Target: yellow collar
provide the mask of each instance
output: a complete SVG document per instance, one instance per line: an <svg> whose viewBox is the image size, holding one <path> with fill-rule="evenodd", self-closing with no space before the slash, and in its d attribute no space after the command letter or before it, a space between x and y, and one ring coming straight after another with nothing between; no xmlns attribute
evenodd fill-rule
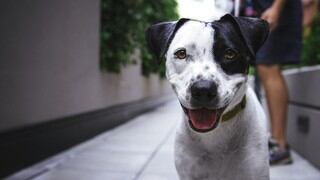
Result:
<svg viewBox="0 0 320 180"><path fill-rule="evenodd" d="M246 95L244 95L240 103L239 103L231 110L227 112L222 115L222 122L225 122L231 119L235 116L238 114L236 113L238 113L244 109L246 105Z"/></svg>

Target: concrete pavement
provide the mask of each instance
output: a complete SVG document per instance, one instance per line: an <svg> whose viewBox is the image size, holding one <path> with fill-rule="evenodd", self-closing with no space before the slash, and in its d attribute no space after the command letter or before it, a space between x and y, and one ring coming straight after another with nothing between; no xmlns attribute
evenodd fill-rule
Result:
<svg viewBox="0 0 320 180"><path fill-rule="evenodd" d="M58 180L154 180L179 180L173 162L173 150L174 134L178 121L182 119L182 113L179 105L177 101L172 101L150 112L139 116L125 124L104 133L88 141L62 153L15 174L7 179ZM293 152L294 164L285 166L271 167L271 180L320 180L320 172L304 159L297 154ZM73 134L78 132L69 132Z"/></svg>

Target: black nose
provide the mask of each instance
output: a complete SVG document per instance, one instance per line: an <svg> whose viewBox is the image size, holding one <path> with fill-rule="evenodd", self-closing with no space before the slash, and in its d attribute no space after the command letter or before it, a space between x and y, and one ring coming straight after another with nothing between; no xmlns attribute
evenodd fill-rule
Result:
<svg viewBox="0 0 320 180"><path fill-rule="evenodd" d="M216 97L217 93L217 86L215 82L207 80L202 80L195 82L191 87L191 92L192 98L200 103L207 103L209 102Z"/></svg>

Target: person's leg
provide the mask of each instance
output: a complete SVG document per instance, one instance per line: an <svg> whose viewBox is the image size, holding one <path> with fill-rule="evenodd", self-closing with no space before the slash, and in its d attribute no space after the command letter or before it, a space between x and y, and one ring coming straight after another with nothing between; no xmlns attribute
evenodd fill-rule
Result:
<svg viewBox="0 0 320 180"><path fill-rule="evenodd" d="M271 133L272 137L276 140L281 148L285 149L287 143L286 138L287 117L288 99L288 92L286 84L281 72L281 68L277 65L257 65L258 74L265 90L268 108L271 121Z"/></svg>

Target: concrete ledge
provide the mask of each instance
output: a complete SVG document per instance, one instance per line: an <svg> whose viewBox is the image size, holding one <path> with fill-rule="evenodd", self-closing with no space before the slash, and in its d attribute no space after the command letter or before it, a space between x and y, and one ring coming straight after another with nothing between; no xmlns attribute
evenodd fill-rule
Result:
<svg viewBox="0 0 320 180"><path fill-rule="evenodd" d="M162 96L164 97L148 98L99 110L74 116L53 120L49 122L33 126L4 133L0 133L0 168L0 178L8 175L19 170L64 150L95 136L98 134L125 122L134 117L142 113L153 109L171 99L171 96Z"/></svg>
<svg viewBox="0 0 320 180"><path fill-rule="evenodd" d="M316 66L306 67L289 70L284 71L284 75L288 86L290 98L290 102L295 103L316 107L320 107L320 97L318 94L320 91L320 65Z"/></svg>

